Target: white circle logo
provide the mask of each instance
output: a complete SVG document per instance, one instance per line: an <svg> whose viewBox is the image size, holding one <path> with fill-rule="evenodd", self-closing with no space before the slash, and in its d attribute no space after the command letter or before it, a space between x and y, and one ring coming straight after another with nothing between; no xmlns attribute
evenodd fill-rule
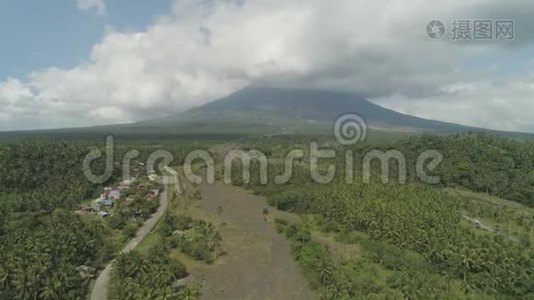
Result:
<svg viewBox="0 0 534 300"><path fill-rule="evenodd" d="M352 113L348 113L350 114L345 114L337 118L334 125L334 134L338 142L344 145L351 145L365 140L367 133L367 125L363 118L359 115Z"/></svg>

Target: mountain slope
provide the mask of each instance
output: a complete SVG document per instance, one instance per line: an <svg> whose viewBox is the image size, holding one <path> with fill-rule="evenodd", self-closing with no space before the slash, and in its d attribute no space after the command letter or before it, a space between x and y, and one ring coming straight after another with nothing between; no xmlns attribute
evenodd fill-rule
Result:
<svg viewBox="0 0 534 300"><path fill-rule="evenodd" d="M161 119L137 123L136 126L142 126L183 129L195 125L204 125L208 124L217 125L233 124L233 127L243 126L247 128L263 126L270 129L297 126L303 130L313 128L331 127L338 116L347 113L356 113L363 117L371 128L387 130L415 132L459 132L475 129L470 127L409 116L374 104L356 95L346 93L306 90L295 90L275 88L249 87L223 98L205 105L177 115Z"/></svg>
<svg viewBox="0 0 534 300"><path fill-rule="evenodd" d="M128 124L71 129L44 130L21 132L2 133L1 136L55 135L66 136L112 134L134 136L148 136L185 135L196 136L253 134L258 135L272 135L302 133L307 134L330 134L335 120L343 114L356 113L365 120L369 129L383 132L396 133L456 133L470 131L484 131L514 138L534 138L534 134L511 132L503 132L420 118L400 113L374 104L355 94L323 91L260 87L248 87L232 94L204 105L179 114L163 118Z"/></svg>

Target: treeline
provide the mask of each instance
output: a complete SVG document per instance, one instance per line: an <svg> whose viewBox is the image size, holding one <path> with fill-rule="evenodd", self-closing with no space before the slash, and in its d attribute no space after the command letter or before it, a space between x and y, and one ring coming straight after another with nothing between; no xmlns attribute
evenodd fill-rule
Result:
<svg viewBox="0 0 534 300"><path fill-rule="evenodd" d="M534 141L513 139L487 133L475 132L470 133L447 135L411 135L401 139L371 143L359 143L353 146L340 146L335 142L318 140L322 149L332 149L337 150L336 159L323 159L337 164L338 175L344 176L345 164L345 151L352 150L355 169L355 180L361 180L362 176L358 172L362 170L362 162L369 151L377 149L382 151L399 150L406 158L409 182L415 182L420 181L415 173L417 159L420 154L428 150L435 150L442 154L443 160L436 170L427 173L441 177L441 185L450 187L462 186L474 191L501 197L534 207ZM310 139L305 143L300 137L294 145L284 139L264 141L258 141L253 145L249 145L245 149L258 149L268 157L284 158L289 151L295 149L301 149L306 153L305 157L309 156L309 145ZM390 176L391 182L395 180L397 165L392 159L390 163ZM377 159L371 165L378 170ZM306 157L303 162L308 164ZM283 174L282 170L276 175Z"/></svg>
<svg viewBox="0 0 534 300"><path fill-rule="evenodd" d="M19 142L19 143L0 145L0 198L1 196L0 207L9 212L35 212L50 211L56 207L71 208L80 201L95 195L98 187L86 179L82 170L82 162L89 150L84 144L57 142ZM104 165L94 165L96 172L104 169Z"/></svg>
<svg viewBox="0 0 534 300"><path fill-rule="evenodd" d="M443 156L443 161L435 171L441 178L442 184L446 186L460 185L474 191L486 193L522 203L532 207L534 203L534 142L514 140L484 133L472 133L441 136L433 135L413 137L387 146L399 150L412 158L416 158L418 154L426 150L438 150ZM415 165L408 170L415 170ZM415 159L409 159L413 164Z"/></svg>

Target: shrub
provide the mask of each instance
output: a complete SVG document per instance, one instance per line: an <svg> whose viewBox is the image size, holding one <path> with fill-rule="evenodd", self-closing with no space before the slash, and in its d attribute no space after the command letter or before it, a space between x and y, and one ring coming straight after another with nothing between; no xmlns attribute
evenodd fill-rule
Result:
<svg viewBox="0 0 534 300"><path fill-rule="evenodd" d="M108 224L111 228L116 229L123 229L126 224L126 218L123 216L119 214L117 215L113 215L108 218L107 219Z"/></svg>
<svg viewBox="0 0 534 300"><path fill-rule="evenodd" d="M137 230L137 226L136 226L133 224L128 224L123 228L123 232L127 237L132 238L136 236Z"/></svg>

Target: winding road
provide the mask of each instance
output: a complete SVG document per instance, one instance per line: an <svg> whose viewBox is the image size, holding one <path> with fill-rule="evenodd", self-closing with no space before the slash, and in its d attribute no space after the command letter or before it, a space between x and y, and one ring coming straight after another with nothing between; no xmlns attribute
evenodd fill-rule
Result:
<svg viewBox="0 0 534 300"><path fill-rule="evenodd" d="M160 219L165 213L168 207L168 197L167 192L169 183L164 184L164 191L160 195L160 205L155 213L150 218L149 217L138 231L135 237L130 240L120 252L121 253L126 253L132 251L153 229L157 224ZM103 300L107 299L108 289L112 267L114 261L113 259L99 275L95 283L90 300ZM166 166L164 170L173 175L175 179L176 191L181 194L181 191L178 173Z"/></svg>

